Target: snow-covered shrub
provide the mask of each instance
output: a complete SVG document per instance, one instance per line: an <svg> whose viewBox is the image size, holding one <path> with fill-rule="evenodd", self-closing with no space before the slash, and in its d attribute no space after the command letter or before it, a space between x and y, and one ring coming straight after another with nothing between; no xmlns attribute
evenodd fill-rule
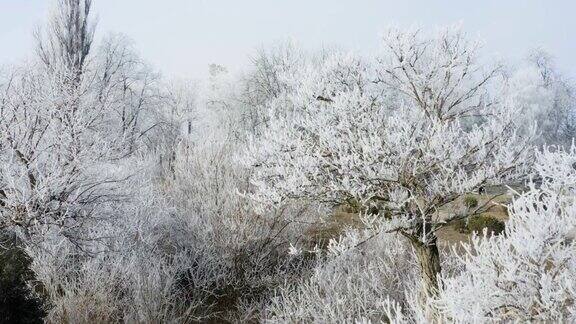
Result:
<svg viewBox="0 0 576 324"><path fill-rule="evenodd" d="M174 292L177 286L178 273L184 271L182 251L170 251L170 229L173 225L170 218L170 210L154 192L150 182L141 182L142 178L135 179L127 183L125 193L131 193L131 199L122 203L109 206L108 217L102 218L92 226L83 229L83 241L80 246L69 240L58 230L51 228L45 231L42 240L27 243L26 250L32 258L32 269L43 286L49 301L47 321L55 323L66 322L82 323L101 322L118 322L129 320L140 322L150 322L174 319L182 312L179 308L195 302L180 300Z"/></svg>
<svg viewBox="0 0 576 324"><path fill-rule="evenodd" d="M210 300L215 311L219 312L220 317L242 315L235 309L239 307L248 308L260 308L263 296L270 294L274 288L293 276L293 272L306 265L306 259L295 262L287 257L288 242L299 242L316 212L304 204L289 205L261 214L255 212L253 202L242 193L250 189L248 177L250 171L237 163L236 152L241 149L227 138L215 134L207 139L195 141L189 145L183 145L177 150L173 176L162 180L162 189L167 199L174 208L174 217L179 229L174 232L176 244L187 250L204 252L203 258L207 259L218 258L213 261L222 265L219 269L222 279L215 283Z"/></svg>
<svg viewBox="0 0 576 324"><path fill-rule="evenodd" d="M374 231L350 230L341 237L330 241L326 254L319 252L317 264L310 274L304 277L298 282L288 283L279 289L266 308L265 321L278 323L297 322L333 323L367 321L377 322L400 319L404 317L402 309L407 306L404 292L417 290L417 272L416 261L408 242L401 235L384 233L375 235Z"/></svg>
<svg viewBox="0 0 576 324"><path fill-rule="evenodd" d="M537 154L536 171L542 182L539 188L532 183L529 191L520 195L509 208L510 217L503 235L495 236L478 235L473 237L470 244L464 244L466 252L460 259L466 270L453 277L445 276L437 305L448 319L461 322L510 321L532 321L571 322L576 319L576 310L574 302L576 298L576 241L576 148L574 144L570 150L545 148L544 152Z"/></svg>

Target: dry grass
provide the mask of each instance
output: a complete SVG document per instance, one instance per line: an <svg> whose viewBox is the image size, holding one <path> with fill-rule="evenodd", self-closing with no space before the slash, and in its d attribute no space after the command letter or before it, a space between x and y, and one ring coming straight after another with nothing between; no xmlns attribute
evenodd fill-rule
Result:
<svg viewBox="0 0 576 324"><path fill-rule="evenodd" d="M495 197L492 195L473 195L478 201L478 206L485 206L478 215L491 217L501 221L507 221L509 217L507 209L505 206L511 201L511 196L507 194L505 194ZM437 234L441 244L448 246L469 241L470 234L461 232L456 229L454 225L449 225L438 230ZM449 205L442 211L448 215L456 208L461 205L463 201L463 197L461 197L452 204Z"/></svg>
<svg viewBox="0 0 576 324"><path fill-rule="evenodd" d="M336 209L332 216L310 229L305 235L308 239L310 244L324 247L330 239L336 238L347 228L358 228L362 226L358 213L351 210L345 207L341 207ZM505 193L496 197L495 194L487 194L481 195L477 194L465 196L472 196L478 200L478 206L484 206L478 215L489 216L502 221L508 220L508 214L506 206L511 200L511 196ZM461 232L455 229L453 224L438 230L437 234L441 244L447 247L469 240L470 234ZM457 210L462 208L464 201L464 195L452 203L445 206L439 213L439 218L447 218Z"/></svg>
<svg viewBox="0 0 576 324"><path fill-rule="evenodd" d="M341 207L336 209L333 215L317 225L310 228L305 236L308 238L309 242L312 246L317 245L320 247L325 247L329 240L338 237L346 228L360 228L362 224L358 213L353 213L346 209L348 208Z"/></svg>

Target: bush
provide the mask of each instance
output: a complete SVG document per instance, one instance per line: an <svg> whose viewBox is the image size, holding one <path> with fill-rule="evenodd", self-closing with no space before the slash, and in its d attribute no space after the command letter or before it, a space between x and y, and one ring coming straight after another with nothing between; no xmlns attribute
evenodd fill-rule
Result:
<svg viewBox="0 0 576 324"><path fill-rule="evenodd" d="M489 216L481 215L469 217L467 227L470 232L475 232L482 233L483 229L486 228L488 233L493 233L491 234L497 235L501 234L505 229L505 223L493 217Z"/></svg>
<svg viewBox="0 0 576 324"><path fill-rule="evenodd" d="M29 257L19 248L12 247L6 250L0 250L0 318L3 323L41 323L45 313L42 306L42 302L39 298L34 296L27 286L27 282L34 279L34 275L29 268L31 262Z"/></svg>
<svg viewBox="0 0 576 324"><path fill-rule="evenodd" d="M453 222L453 226L456 231L460 233L469 233L469 230L466 223L466 219L459 219L454 221Z"/></svg>
<svg viewBox="0 0 576 324"><path fill-rule="evenodd" d="M339 238L330 240L327 251L319 253L316 265L310 273L303 273L296 282L287 281L274 292L275 296L267 302L261 321L267 323L336 323L403 322L397 319L402 315L400 309L408 309L405 292L414 290L417 284L418 273L413 266L414 258L407 241L393 234L381 234L368 241L364 241L375 232L350 229ZM367 242L359 247L358 243L363 241Z"/></svg>
<svg viewBox="0 0 576 324"><path fill-rule="evenodd" d="M491 216L483 215L479 215L475 216L471 216L468 220L464 219L459 219L452 222L454 230L460 233L471 234L469 233L475 232L482 233L484 228L487 228L488 233L492 233L496 235L500 234L504 231L505 227L505 223L498 219Z"/></svg>
<svg viewBox="0 0 576 324"><path fill-rule="evenodd" d="M476 208L478 205L478 200L475 196L469 195L464 198L464 205L469 209Z"/></svg>
<svg viewBox="0 0 576 324"><path fill-rule="evenodd" d="M361 212L363 208L362 204L357 200L353 198L351 198L347 200L344 206L344 211L348 213L352 213L356 214Z"/></svg>

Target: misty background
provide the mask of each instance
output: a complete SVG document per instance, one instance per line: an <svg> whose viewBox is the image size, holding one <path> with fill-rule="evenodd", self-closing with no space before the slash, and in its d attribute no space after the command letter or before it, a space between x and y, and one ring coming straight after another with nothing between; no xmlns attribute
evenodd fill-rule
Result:
<svg viewBox="0 0 576 324"><path fill-rule="evenodd" d="M257 49L291 38L304 48L312 50L337 45L341 48L366 53L379 48L379 35L390 25L405 27L417 24L425 29L460 22L470 37L484 39L486 55L501 58L514 63L526 57L531 49L543 49L554 56L557 67L573 80L576 76L576 39L573 34L576 24L573 16L576 11L576 2L568 0L548 1L541 0L481 1L384 1L368 0L364 1L322 0L313 1L297 0L293 1L171 0L164 1L142 0L100 0L93 4L98 17L99 38L119 30L134 41L144 59L167 76L194 78L202 78L208 74L208 65L212 63L223 65L232 71L245 64ZM0 38L10 45L0 50L0 59L3 63L16 62L29 55L33 45L31 30L43 23L50 9L50 0L0 0Z"/></svg>

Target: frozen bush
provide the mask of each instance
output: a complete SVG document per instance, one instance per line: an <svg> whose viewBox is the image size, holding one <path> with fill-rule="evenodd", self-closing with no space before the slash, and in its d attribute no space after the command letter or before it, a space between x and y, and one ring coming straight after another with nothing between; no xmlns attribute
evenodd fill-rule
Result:
<svg viewBox="0 0 576 324"><path fill-rule="evenodd" d="M574 240L576 228L576 171L574 167L576 160L576 149L573 145L570 151L546 148L543 153L539 153L535 168L538 174L543 180L542 186L537 189L533 183L529 192L523 194L513 202L510 208L510 219L506 224L505 235L499 236L475 235L470 244L464 244L466 252L460 259L465 268L459 275L444 278L437 305L447 320L463 322L516 321L573 322L576 317L574 305L576 290L574 283L576 264L576 249Z"/></svg>
<svg viewBox="0 0 576 324"><path fill-rule="evenodd" d="M317 264L310 275L295 283L288 283L280 289L267 307L264 321L277 323L296 322L332 323L343 322L383 322L405 318L401 308L406 307L405 292L414 290L417 286L416 260L406 241L397 234L379 234L372 238L374 232L351 230L339 239L330 241L327 254L318 255Z"/></svg>

